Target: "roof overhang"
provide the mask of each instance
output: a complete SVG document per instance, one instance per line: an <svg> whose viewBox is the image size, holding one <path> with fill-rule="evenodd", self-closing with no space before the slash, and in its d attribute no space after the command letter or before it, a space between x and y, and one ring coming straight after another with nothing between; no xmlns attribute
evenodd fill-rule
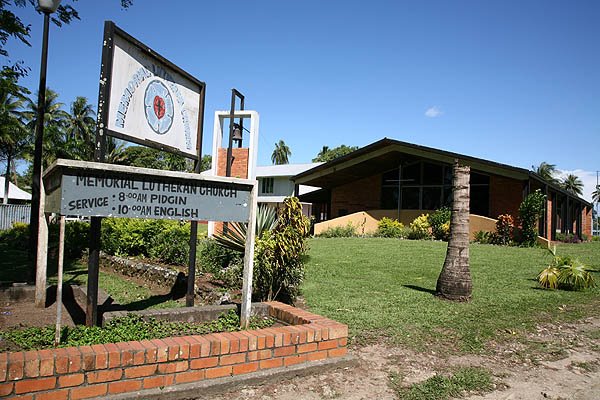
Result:
<svg viewBox="0 0 600 400"><path fill-rule="evenodd" d="M426 159L447 164L451 164L456 160L463 165L468 165L474 170L480 172L494 174L520 180L527 180L530 172L524 169L473 157L409 143L386 138L383 139L330 162L311 169L293 177L294 183L327 188L331 188L395 168L402 164L421 159Z"/></svg>

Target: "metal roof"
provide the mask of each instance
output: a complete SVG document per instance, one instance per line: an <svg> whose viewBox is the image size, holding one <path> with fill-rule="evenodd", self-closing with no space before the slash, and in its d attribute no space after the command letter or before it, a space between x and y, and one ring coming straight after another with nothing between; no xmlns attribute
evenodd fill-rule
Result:
<svg viewBox="0 0 600 400"><path fill-rule="evenodd" d="M260 166L256 166L256 177L276 177L283 176L281 177L289 176L289 177L297 175L305 171L314 168L324 163L306 163L304 164L284 164L280 165Z"/></svg>

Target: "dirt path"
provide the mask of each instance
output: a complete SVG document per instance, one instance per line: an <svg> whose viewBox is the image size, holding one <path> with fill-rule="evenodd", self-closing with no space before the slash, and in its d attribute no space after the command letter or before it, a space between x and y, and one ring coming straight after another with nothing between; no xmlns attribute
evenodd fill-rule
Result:
<svg viewBox="0 0 600 400"><path fill-rule="evenodd" d="M600 400L600 318L594 317L576 323L543 327L525 338L496 346L492 354L483 356L464 355L447 357L434 352L420 353L397 347L387 347L383 345L374 345L352 349L351 353L358 358L357 366L328 372L308 377L269 382L259 386L246 386L229 392L197 399L229 400L256 399L266 400L343 399L355 400L364 399L398 399L397 393L392 388L392 379L400 380L399 385L404 386L423 381L439 372L462 366L475 366L487 368L494 376L494 390L484 395L467 395L467 400L524 400L553 399Z"/></svg>

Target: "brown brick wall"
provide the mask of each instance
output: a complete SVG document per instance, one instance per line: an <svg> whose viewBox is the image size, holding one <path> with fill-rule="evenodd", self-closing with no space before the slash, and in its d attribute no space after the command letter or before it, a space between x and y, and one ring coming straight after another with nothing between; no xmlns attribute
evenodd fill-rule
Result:
<svg viewBox="0 0 600 400"><path fill-rule="evenodd" d="M326 318L277 302L269 302L269 314L291 325L279 327L228 333L221 333L129 342L25 352L0 353L0 398L55 399L82 399L136 391L141 397L148 390L214 378L244 374L266 369L343 356L347 353L347 326Z"/></svg>
<svg viewBox="0 0 600 400"><path fill-rule="evenodd" d="M378 174L365 178L340 186L336 187L331 190L331 212L330 219L335 218L339 216L339 211L343 209L347 210L348 214L356 212L381 208L381 174Z"/></svg>
<svg viewBox="0 0 600 400"><path fill-rule="evenodd" d="M242 178L248 178L249 148L232 148L232 156L231 177ZM227 154L227 148L218 148L217 175L219 176L226 176ZM214 231L219 234L223 232L223 222L215 222Z"/></svg>
<svg viewBox="0 0 600 400"><path fill-rule="evenodd" d="M552 199L552 196L549 192L547 199L547 210L546 214L547 224L547 236L546 238L550 240L552 239L552 218L554 206Z"/></svg>
<svg viewBox="0 0 600 400"><path fill-rule="evenodd" d="M490 199L490 218L496 218L501 214L510 214L516 219L518 216L518 209L523 199L522 190L523 192L523 182L518 180L494 175L490 175L490 191L489 195Z"/></svg>
<svg viewBox="0 0 600 400"><path fill-rule="evenodd" d="M231 176L238 178L244 178L244 179L248 177L248 166L249 148L233 148L232 153L233 159L231 171ZM218 152L217 173L218 176L225 176L226 174L227 148L219 148Z"/></svg>
<svg viewBox="0 0 600 400"><path fill-rule="evenodd" d="M592 208L587 207L583 207L582 212L582 233L586 235L591 238L592 232L593 219L592 218Z"/></svg>

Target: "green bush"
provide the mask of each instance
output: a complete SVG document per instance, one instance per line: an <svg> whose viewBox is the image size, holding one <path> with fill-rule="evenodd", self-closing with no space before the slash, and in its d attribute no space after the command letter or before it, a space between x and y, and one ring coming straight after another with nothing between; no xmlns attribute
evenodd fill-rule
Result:
<svg viewBox="0 0 600 400"><path fill-rule="evenodd" d="M0 232L0 241L5 244L12 248L23 250L28 249L29 243L29 224L23 223L15 222L10 229L5 230Z"/></svg>
<svg viewBox="0 0 600 400"><path fill-rule="evenodd" d="M474 234L474 242L476 242L482 244L493 244L494 242L494 238L495 234L491 232L487 231L479 230L481 231L476 231Z"/></svg>
<svg viewBox="0 0 600 400"><path fill-rule="evenodd" d="M229 249L218 244L214 239L208 238L200 241L198 248L198 264L202 271L217 274L223 269L227 268L231 265L242 263L243 257L243 253Z"/></svg>
<svg viewBox="0 0 600 400"><path fill-rule="evenodd" d="M537 223L544 209L544 205L546 197L539 189L528 195L519 206L519 218L521 226L521 245L530 247L535 246L537 237Z"/></svg>
<svg viewBox="0 0 600 400"><path fill-rule="evenodd" d="M427 214L422 214L410 223L410 230L408 238L411 239L416 240L431 239L431 228L429 223Z"/></svg>
<svg viewBox="0 0 600 400"><path fill-rule="evenodd" d="M407 238L409 234L409 229L405 227L402 223L394 219L383 217L378 223L378 227L373 236L379 237L396 238Z"/></svg>
<svg viewBox="0 0 600 400"><path fill-rule="evenodd" d="M65 257L71 259L79 258L89 245L89 224L84 222L77 221L69 222L65 222ZM0 241L15 249L26 250L29 248L29 224L21 223L14 223L12 227L8 230L0 231ZM58 232L59 228L58 224L50 224L49 229L49 241L52 245L56 245L58 241Z"/></svg>
<svg viewBox="0 0 600 400"><path fill-rule="evenodd" d="M215 272L214 277L222 282L225 287L233 289L239 289L242 287L243 279L243 260L239 260L238 262L232 262L229 266L220 269Z"/></svg>
<svg viewBox="0 0 600 400"><path fill-rule="evenodd" d="M356 229L350 222L345 226L340 226L330 227L325 230L316 236L326 238L350 237L354 237L357 236Z"/></svg>
<svg viewBox="0 0 600 400"><path fill-rule="evenodd" d="M89 248L89 223L80 221L70 221L65 223L65 257L71 259L76 259L81 257L84 252Z"/></svg>
<svg viewBox="0 0 600 400"><path fill-rule="evenodd" d="M165 225L163 230L150 239L151 245L148 252L150 257L165 263L177 265L187 265L189 261L190 223L178 223L174 221Z"/></svg>
<svg viewBox="0 0 600 400"><path fill-rule="evenodd" d="M102 232L101 236L102 240L102 250L109 254L120 256L129 256L148 255L150 245L149 241L153 235L154 231L158 232L161 229L152 229L157 225L162 224L162 220L148 220L128 218L105 218L102 222Z"/></svg>
<svg viewBox="0 0 600 400"><path fill-rule="evenodd" d="M302 260L307 250L305 239L309 233L310 225L309 219L302 214L302 210L299 200L293 196L284 200L283 207L278 210L278 224L273 230L265 232L262 237L256 240L254 264L254 297L259 300L273 300L277 299L286 302L293 302L298 293L300 285L304 276L304 266Z"/></svg>
<svg viewBox="0 0 600 400"><path fill-rule="evenodd" d="M450 229L451 209L447 207L442 207L429 215L428 219L434 239L439 240L448 241L450 237Z"/></svg>

